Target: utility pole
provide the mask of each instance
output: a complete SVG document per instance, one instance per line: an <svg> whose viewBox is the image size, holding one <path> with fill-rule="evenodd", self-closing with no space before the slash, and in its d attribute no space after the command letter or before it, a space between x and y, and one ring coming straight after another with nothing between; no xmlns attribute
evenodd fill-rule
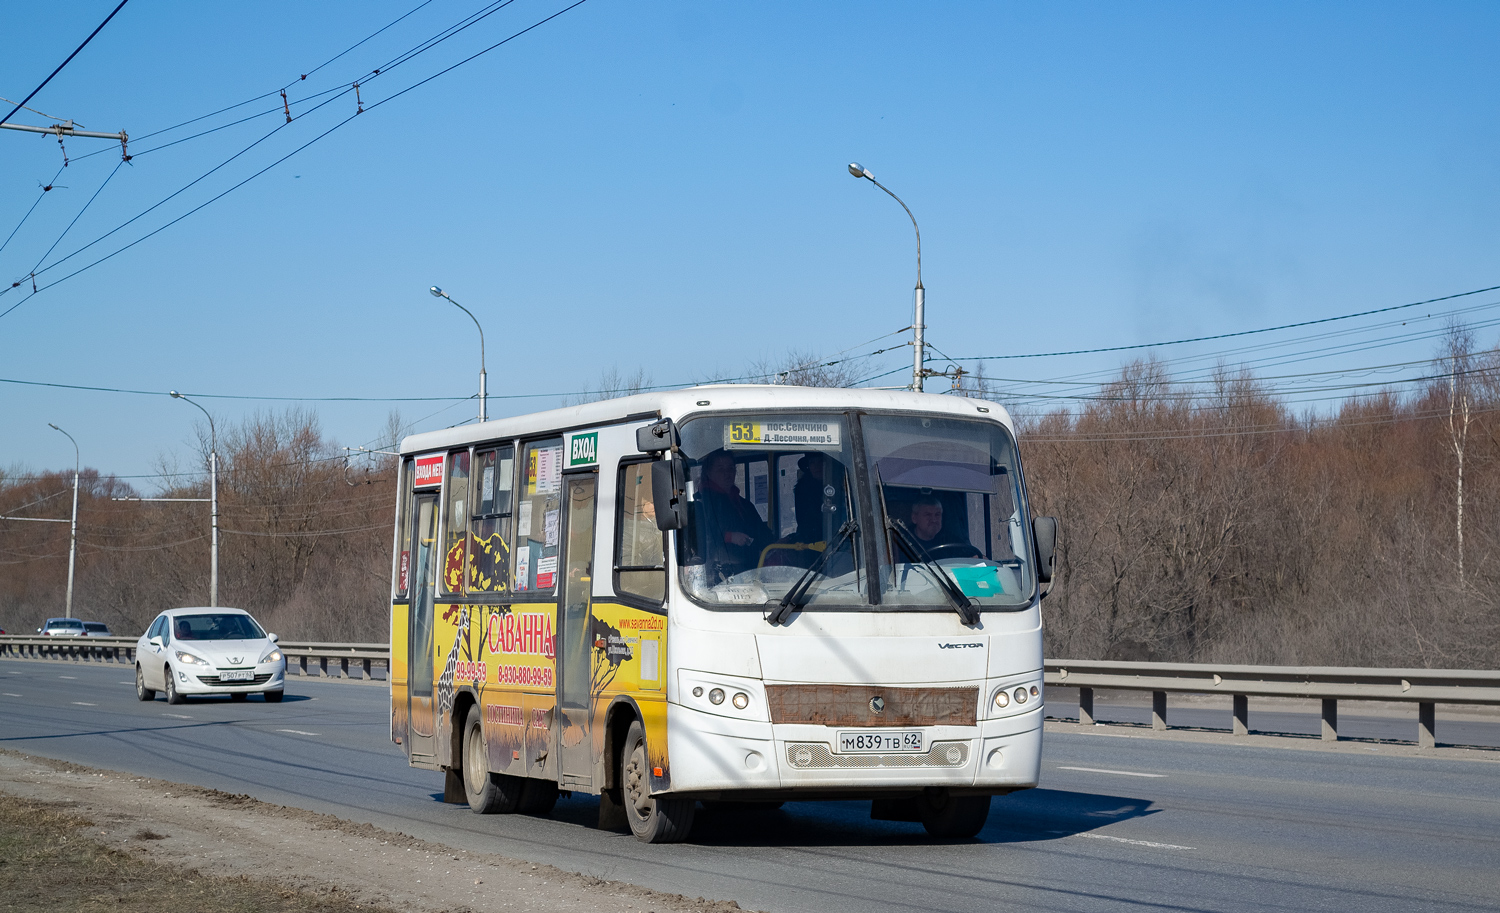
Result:
<svg viewBox="0 0 1500 913"><path fill-rule="evenodd" d="M210 607L218 606L219 529L219 515L217 495L217 472L216 431L212 415L203 407L177 391L169 391L171 397L182 400L200 409L209 420L211 433L210 465L211 473L211 558ZM170 500L168 499L142 499L146 500ZM169 499L173 500L190 500L188 499Z"/></svg>
<svg viewBox="0 0 1500 913"><path fill-rule="evenodd" d="M72 512L70 524L70 542L65 611L65 617L74 617L72 612L75 572L77 519L80 467L81 463L77 443L70 434L54 424L49 423L49 427L67 436L75 448L75 471L73 483Z"/></svg>

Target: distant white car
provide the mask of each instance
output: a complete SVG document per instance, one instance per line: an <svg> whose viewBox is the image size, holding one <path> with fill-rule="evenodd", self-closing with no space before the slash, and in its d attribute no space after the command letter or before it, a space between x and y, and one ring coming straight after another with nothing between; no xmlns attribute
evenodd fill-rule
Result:
<svg viewBox="0 0 1500 913"><path fill-rule="evenodd" d="M68 617L70 618L48 618L43 627L38 629L38 634L44 636L85 636L85 625L80 619Z"/></svg>
<svg viewBox="0 0 1500 913"><path fill-rule="evenodd" d="M277 635L266 633L250 614L240 609L197 607L171 609L160 614L138 641L136 655L136 688L139 701L154 701L156 690L164 691L169 704L183 703L188 695L227 694L234 700L245 700L251 693L261 693L267 702L280 702L284 696L285 659L277 644Z"/></svg>
<svg viewBox="0 0 1500 913"><path fill-rule="evenodd" d="M101 622L84 621L85 636L94 636L107 637L112 636L111 632L106 624Z"/></svg>

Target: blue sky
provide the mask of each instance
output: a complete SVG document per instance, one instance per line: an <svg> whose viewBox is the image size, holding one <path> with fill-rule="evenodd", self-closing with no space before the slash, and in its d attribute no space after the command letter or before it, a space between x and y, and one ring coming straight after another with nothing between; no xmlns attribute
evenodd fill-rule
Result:
<svg viewBox="0 0 1500 913"><path fill-rule="evenodd" d="M311 77L296 79L420 2L211 4L133 0L29 106L96 130L129 130L136 159L123 167L107 140L67 139L70 164L0 254L2 312L30 293L29 275L123 223L283 124L283 129L144 218L36 279L43 290L0 319L0 378L104 387L270 397L465 397L476 387L477 345L468 317L425 293L435 283L476 312L487 332L491 396L577 392L611 366L667 384L735 374L791 349L834 354L908 325L914 269L911 227L895 202L844 170L857 159L908 202L922 226L930 340L949 356L1020 354L1141 343L1316 319L1497 285L1498 8L1490 4L647 4L592 0L498 49L382 105L382 100L568 5L566 0L519 0L454 38L360 86L366 112L197 214L51 289L48 284L207 200L355 113L347 94L314 111L296 99L349 83L484 5L436 0ZM0 467L64 469L73 454L52 421L78 438L85 464L123 475L151 474L159 455L186 455L197 410L169 398L0 384ZM19 101L107 15L115 0L8 7L0 95ZM62 164L56 139L0 130L0 240L10 233ZM423 430L463 421L472 403L313 402L327 434L348 445L377 439L392 407ZM1403 339L1358 353L1319 354L1302 332L1277 350L1302 371L1352 369L1428 357L1431 339ZM991 363L990 374L1021 379L1100 376L1118 368L1126 354ZM155 152L155 145L280 105L273 97L156 138L145 135L291 83L294 123L275 113ZM285 402L200 398L222 425ZM1160 350L1163 357L1231 358L1242 357L1221 343ZM1492 319L1500 294L1460 300L1474 322ZM544 397L491 403L493 416L556 405ZM910 363L901 348L863 364L872 375ZM108 183L46 261L40 259L108 177Z"/></svg>

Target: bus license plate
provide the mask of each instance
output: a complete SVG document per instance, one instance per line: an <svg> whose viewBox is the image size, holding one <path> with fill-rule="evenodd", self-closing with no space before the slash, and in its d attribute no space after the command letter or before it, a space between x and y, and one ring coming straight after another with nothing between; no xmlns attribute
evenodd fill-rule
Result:
<svg viewBox="0 0 1500 913"><path fill-rule="evenodd" d="M219 678L221 682L242 681L253 681L254 675L252 670L235 671L231 670L220 671Z"/></svg>
<svg viewBox="0 0 1500 913"><path fill-rule="evenodd" d="M924 740L922 730L906 730L902 731L840 731L838 735L839 753L877 753L908 752L921 753L924 749Z"/></svg>

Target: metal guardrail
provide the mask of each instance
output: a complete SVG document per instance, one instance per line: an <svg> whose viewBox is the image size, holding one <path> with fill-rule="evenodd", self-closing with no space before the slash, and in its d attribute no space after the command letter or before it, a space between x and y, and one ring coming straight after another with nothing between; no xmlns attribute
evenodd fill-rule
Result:
<svg viewBox="0 0 1500 913"><path fill-rule="evenodd" d="M1415 702L1418 709L1417 743L1423 747L1435 747L1435 705L1441 703L1500 706L1500 671L1267 666L1094 661L1090 660L1045 660L1045 682L1048 686L1075 687L1079 692L1079 723L1087 726L1094 723L1093 697L1096 689L1152 692L1152 728L1167 729L1167 693L1219 694L1232 696L1232 730L1235 735L1248 735L1248 697L1320 699L1323 740L1338 740L1337 712L1339 700Z"/></svg>
<svg viewBox="0 0 1500 913"><path fill-rule="evenodd" d="M1167 729L1167 694L1222 694L1232 697L1232 733L1247 736L1249 697L1320 699L1323 740L1338 740L1338 702L1343 701L1387 701L1416 703L1418 710L1418 745L1435 747L1435 708L1438 703L1500 706L1500 671L1492 671L1268 666L1127 662L1088 660L1045 660L1045 684L1079 689L1079 722L1087 726L1094 723L1094 692L1098 689L1150 692L1152 696L1152 726L1159 730ZM279 645L288 660L288 673L308 676L377 681L389 679L389 646L385 644L326 643L281 641ZM137 637L0 636L0 658L37 658L134 664ZM383 679L373 676L376 666L384 669Z"/></svg>
<svg viewBox="0 0 1500 913"><path fill-rule="evenodd" d="M384 670L384 678L389 678L389 646L385 644L331 643L282 641L277 644L287 658L288 673L297 675L379 681L374 674L376 666ZM86 662L106 662L134 665L138 637L58 636L6 636L0 636L0 658L26 658Z"/></svg>

